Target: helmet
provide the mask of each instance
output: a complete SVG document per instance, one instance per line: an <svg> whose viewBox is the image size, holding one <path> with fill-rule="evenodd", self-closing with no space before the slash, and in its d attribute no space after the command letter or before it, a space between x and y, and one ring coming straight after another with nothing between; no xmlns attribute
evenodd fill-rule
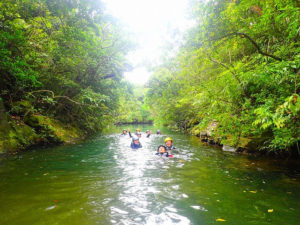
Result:
<svg viewBox="0 0 300 225"><path fill-rule="evenodd" d="M141 132L136 132L136 135L141 135Z"/></svg>
<svg viewBox="0 0 300 225"><path fill-rule="evenodd" d="M173 142L172 138L171 137L167 137L165 140L165 142L169 141Z"/></svg>
<svg viewBox="0 0 300 225"><path fill-rule="evenodd" d="M140 132L140 129L138 128L135 130L138 132Z"/></svg>
<svg viewBox="0 0 300 225"><path fill-rule="evenodd" d="M146 133L151 132L148 130L146 130Z"/></svg>
<svg viewBox="0 0 300 225"><path fill-rule="evenodd" d="M135 135L133 136L132 137L133 142L134 141L139 140L139 138Z"/></svg>
<svg viewBox="0 0 300 225"><path fill-rule="evenodd" d="M162 132L159 130L157 130L156 133L159 134Z"/></svg>
<svg viewBox="0 0 300 225"><path fill-rule="evenodd" d="M128 132L127 131L126 129L123 129L123 133L124 131Z"/></svg>

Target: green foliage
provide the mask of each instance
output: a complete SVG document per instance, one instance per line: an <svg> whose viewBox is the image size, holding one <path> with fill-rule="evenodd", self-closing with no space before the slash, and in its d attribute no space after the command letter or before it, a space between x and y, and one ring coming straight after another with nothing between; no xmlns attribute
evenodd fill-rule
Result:
<svg viewBox="0 0 300 225"><path fill-rule="evenodd" d="M122 81L123 85L122 89L119 90L123 93L121 93L120 101L120 105L118 113L116 116L115 122L120 123L150 123L152 120L151 116L150 118L150 113L144 102L144 97L146 90L144 87L140 86L135 86L130 83L126 81Z"/></svg>
<svg viewBox="0 0 300 225"><path fill-rule="evenodd" d="M44 0L40 1L22 0L6 0L0 2L0 60L0 96L3 100L7 110L12 115L17 116L24 120L32 114L38 114L53 117L65 123L72 123L76 126L89 132L95 132L113 120L113 116L118 110L122 74L126 66L125 55L133 46L117 21L105 14L102 1L86 0L70 0ZM14 103L26 101L31 103L29 108L25 105Z"/></svg>
<svg viewBox="0 0 300 225"><path fill-rule="evenodd" d="M146 95L146 101L155 120L161 121L165 124L178 127L198 133L206 129L215 120L218 125L212 134L221 138L225 141L229 138L234 145L240 145L242 137L264 137L260 148L271 150L288 150L295 147L300 138L298 82L300 60L299 55L299 4L293 0L285 1L281 0L269 1L246 0L236 1L216 0L218 1L192 1L191 16L198 24L188 32L186 42L176 56L155 69L154 74L149 82L149 89Z"/></svg>

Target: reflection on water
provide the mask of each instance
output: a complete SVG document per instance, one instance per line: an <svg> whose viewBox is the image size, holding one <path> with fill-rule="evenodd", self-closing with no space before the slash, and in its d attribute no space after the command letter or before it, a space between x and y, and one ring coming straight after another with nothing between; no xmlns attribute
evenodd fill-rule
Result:
<svg viewBox="0 0 300 225"><path fill-rule="evenodd" d="M177 190L169 190L169 183L173 183L173 179L169 173L170 165L174 159L161 158L154 155L156 148L152 140L159 137L153 135L150 139L148 138L142 137L143 149L131 150L128 146L128 137L115 137L116 143L112 143L113 146L119 146L115 150L116 158L118 158L117 167L122 174L122 177L120 178L118 183L120 192L118 199L119 208L111 207L112 223L131 224L191 224L188 218L180 214L174 206L173 202L168 200L174 196L178 197L183 195ZM173 201L177 199L174 197Z"/></svg>
<svg viewBox="0 0 300 225"><path fill-rule="evenodd" d="M1 159L0 164L0 224L90 224L126 224L130 225L175 224L181 225L216 224L223 222L227 224L299 224L300 204L298 200L300 196L300 172L289 162L283 162L266 159L259 159L227 152L223 152L217 148L203 145L197 138L172 132L167 130L162 131L172 136L178 149L173 158L161 158L154 155L158 145L163 143L165 136L152 135L149 139L144 136L141 140L144 148L135 150L129 148L131 138L122 136L118 132L124 128L118 128L109 134L94 138L82 144L30 151L7 159ZM150 129L144 126L142 130Z"/></svg>

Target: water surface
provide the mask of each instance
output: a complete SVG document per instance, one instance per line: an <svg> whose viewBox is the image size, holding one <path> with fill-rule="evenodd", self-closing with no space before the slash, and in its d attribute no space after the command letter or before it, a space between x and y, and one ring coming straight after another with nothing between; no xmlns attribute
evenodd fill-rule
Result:
<svg viewBox="0 0 300 225"><path fill-rule="evenodd" d="M138 150L129 149L130 139L119 134L122 129L113 127L107 134L96 136L85 142L80 144L42 149L26 152L7 158L0 159L0 225L16 225L53 224L66 225L70 224L90 225L99 224L103 225L118 224L138 225L145 224L150 225L154 224L203 225L210 224L293 225L300 224L300 172L291 161L281 161L235 154L201 143L197 137L176 133L163 129L163 133L172 136L178 149L173 158L160 158L154 155L157 145L162 144L166 135L160 136L152 135L149 139L142 137L143 148ZM141 131L156 128L144 126Z"/></svg>

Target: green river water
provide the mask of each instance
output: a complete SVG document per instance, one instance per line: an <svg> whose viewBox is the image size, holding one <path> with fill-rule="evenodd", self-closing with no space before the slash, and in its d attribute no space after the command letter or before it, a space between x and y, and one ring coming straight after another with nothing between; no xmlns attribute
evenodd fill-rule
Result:
<svg viewBox="0 0 300 225"><path fill-rule="evenodd" d="M135 151L129 148L130 138L119 135L122 128L113 127L108 133L93 137L81 144L33 150L9 157L0 159L0 225L33 225L37 224L62 225L126 224L130 225L141 224L153 225L157 224L204 225L214 224L259 225L295 225L300 224L300 172L295 162L253 157L223 151L219 148L205 145L196 137L172 132L165 129L162 136L152 135L149 139L141 137L143 148ZM160 158L154 155L157 146L162 143L166 135L170 135L174 140L178 151L173 158ZM142 132L146 129L157 130L149 126L142 126Z"/></svg>

